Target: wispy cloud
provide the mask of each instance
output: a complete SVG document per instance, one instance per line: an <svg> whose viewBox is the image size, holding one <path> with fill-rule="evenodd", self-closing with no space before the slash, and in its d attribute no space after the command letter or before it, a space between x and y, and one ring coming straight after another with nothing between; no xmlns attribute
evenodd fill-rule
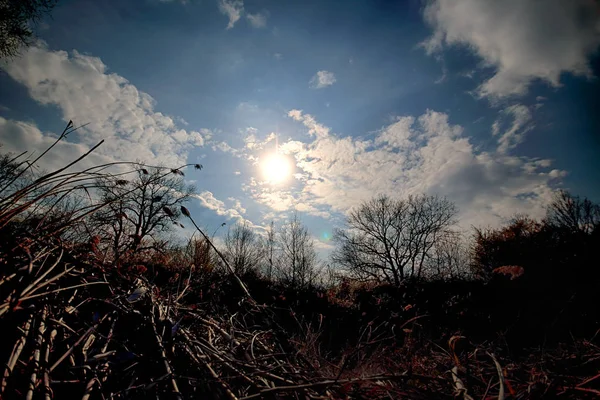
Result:
<svg viewBox="0 0 600 400"><path fill-rule="evenodd" d="M308 132L311 136L324 137L328 136L330 131L328 127L318 123L312 115L308 114L302 112L302 110L293 109L288 112L288 116L296 121L302 122L309 130Z"/></svg>
<svg viewBox="0 0 600 400"><path fill-rule="evenodd" d="M505 153L509 150L514 148L524 140L525 134L534 128L534 124L532 122L532 116L528 107L520 104L516 104L503 109L501 118L495 121L492 127L495 136L500 134L500 127L504 118L508 117L512 117L512 122L506 131L501 134L498 140L498 147L497 151L501 153Z"/></svg>
<svg viewBox="0 0 600 400"><path fill-rule="evenodd" d="M596 2L585 0L548 0L544 1L530 0L431 0L424 9L424 18L434 29L433 35L422 44L429 54L438 54L445 46L464 45L471 49L484 60L485 66L495 68L495 74L478 88L479 95L497 98L525 94L534 79L540 79L555 87L559 86L561 73L567 72L579 75L592 76L588 59L600 44L600 17Z"/></svg>
<svg viewBox="0 0 600 400"><path fill-rule="evenodd" d="M235 24L241 17L244 11L244 5L242 0L218 0L219 2L218 4L220 12L228 17L229 21L227 26L227 30L233 28Z"/></svg>
<svg viewBox="0 0 600 400"><path fill-rule="evenodd" d="M334 73L325 70L321 70L314 75L309 82L309 85L311 88L318 89L324 88L332 85L336 82L336 78Z"/></svg>
<svg viewBox="0 0 600 400"><path fill-rule="evenodd" d="M231 153L232 155L239 156L239 151L228 144L229 143L223 142L217 142L212 145L212 150L214 151L218 151L216 150L226 153Z"/></svg>
<svg viewBox="0 0 600 400"><path fill-rule="evenodd" d="M257 28L264 28L267 26L268 12L266 11L262 11L264 12L260 12L253 14L248 13L246 17L252 27Z"/></svg>

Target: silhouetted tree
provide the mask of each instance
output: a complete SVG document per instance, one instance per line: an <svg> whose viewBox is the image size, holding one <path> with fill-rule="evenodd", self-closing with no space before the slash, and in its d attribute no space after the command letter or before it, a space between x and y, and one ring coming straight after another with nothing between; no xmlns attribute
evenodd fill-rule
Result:
<svg viewBox="0 0 600 400"><path fill-rule="evenodd" d="M159 241L159 235L169 231L177 220L180 214L180 206L189 200L195 192L195 187L185 184L178 170L166 174L164 169L142 168L136 172L137 176L130 181L119 178L103 178L97 182L98 190L103 202L109 204L93 216L91 225L104 240L111 243L111 249L116 261L126 251L138 251L154 248Z"/></svg>
<svg viewBox="0 0 600 400"><path fill-rule="evenodd" d="M542 224L526 216L517 216L506 226L494 229L475 229L475 240L473 250L473 268L476 275L482 278L490 278L493 271L497 268L516 265L520 267L534 259L538 247L542 246L543 239L541 235L543 228ZM541 259L534 262L540 263Z"/></svg>
<svg viewBox="0 0 600 400"><path fill-rule="evenodd" d="M257 234L253 230L248 227L245 221L242 223L237 223L232 227L230 227L225 237L225 248L224 255L236 274L240 275L250 271L256 270L260 264L263 258L263 250Z"/></svg>
<svg viewBox="0 0 600 400"><path fill-rule="evenodd" d="M336 231L334 237L337 247L333 254L333 260L357 278L371 280L382 280L398 286L405 278L422 277L427 263L432 256L432 251L438 240L450 234L457 212L455 205L443 197L419 195L421 196L410 196L404 200L395 200L385 196L380 196L364 203L350 212L347 221L348 229Z"/></svg>
<svg viewBox="0 0 600 400"><path fill-rule="evenodd" d="M276 232L274 227L274 223L272 220L267 231L267 235L264 241L264 246L265 254L267 261L267 277L269 281L273 279L274 258L276 251Z"/></svg>
<svg viewBox="0 0 600 400"><path fill-rule="evenodd" d="M440 237L433 248L431 256L427 265L427 275L432 278L439 279L444 279L467 278L471 275L470 271L471 263L471 256L469 247L461 235L452 231L450 234Z"/></svg>
<svg viewBox="0 0 600 400"><path fill-rule="evenodd" d="M566 230L572 233L579 232L585 234L591 234L599 230L600 226L600 205L594 203L589 199L571 195L569 192L562 190L557 192L547 210L546 220L547 224L556 228Z"/></svg>
<svg viewBox="0 0 600 400"><path fill-rule="evenodd" d="M32 42L34 36L32 31L31 26L39 21L43 15L50 12L58 1L56 0L0 0L0 58L9 58L17 55L22 47L29 46Z"/></svg>
<svg viewBox="0 0 600 400"><path fill-rule="evenodd" d="M303 288L311 285L316 277L317 256L314 247L314 241L310 235L307 228L303 225L295 213L291 220L282 226L279 235L281 250L278 262L279 275L281 280L292 287L297 288Z"/></svg>
<svg viewBox="0 0 600 400"><path fill-rule="evenodd" d="M9 192L13 190L17 186L19 182L16 182L17 178L22 175L22 172L25 167L22 163L17 161L19 157L9 153L7 154L0 154L0 197L6 193L4 192Z"/></svg>

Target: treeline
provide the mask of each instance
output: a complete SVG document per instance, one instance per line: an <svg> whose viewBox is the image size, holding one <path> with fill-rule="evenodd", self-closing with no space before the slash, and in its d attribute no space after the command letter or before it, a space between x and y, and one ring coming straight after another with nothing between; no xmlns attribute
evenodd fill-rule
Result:
<svg viewBox="0 0 600 400"><path fill-rule="evenodd" d="M290 286L301 288L331 284L340 278L400 286L407 280L438 279L490 279L493 273L521 274L540 283L561 273L563 283L596 270L585 264L599 235L600 207L589 200L559 190L547 208L546 217L539 221L517 215L502 228L473 228L473 233L458 230L458 208L446 198L423 195L394 198L380 195L349 211L345 227L334 232L335 250L329 260L318 260L314 239L296 213L277 228L272 222L267 229L255 230L244 220L226 228L224 223L216 230L226 229L220 249L235 274L254 273ZM103 262L117 266L148 261L209 269L220 268L222 263L206 242L207 236L195 234L181 245L182 207L195 196L196 188L184 182L184 167L173 169L130 163L94 167L82 172L72 173L65 168L46 175L35 173L32 167L38 160L21 160L24 154L16 156L5 153L0 159L0 184L3 208L20 203L18 218L19 228L59 234L65 240L90 244ZM107 173L107 167L119 167L121 172Z"/></svg>

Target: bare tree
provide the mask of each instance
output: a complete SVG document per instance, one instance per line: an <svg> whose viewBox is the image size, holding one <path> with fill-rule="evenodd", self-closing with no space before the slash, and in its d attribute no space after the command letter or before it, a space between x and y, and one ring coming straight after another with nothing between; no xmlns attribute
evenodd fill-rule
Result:
<svg viewBox="0 0 600 400"><path fill-rule="evenodd" d="M241 223L237 223L232 227L230 227L225 237L225 248L224 255L236 274L242 274L252 270L256 270L260 264L263 258L263 250L257 234L253 230L248 227L245 221Z"/></svg>
<svg viewBox="0 0 600 400"><path fill-rule="evenodd" d="M17 161L21 155L14 155L10 153L5 154L0 154L0 196L2 196L9 192L13 191L18 187L20 183L16 178L20 177L24 180L23 173L26 163ZM0 149L2 146L0 143Z"/></svg>
<svg viewBox="0 0 600 400"><path fill-rule="evenodd" d="M600 205L594 203L588 199L571 195L568 191L561 190L555 194L554 198L547 210L546 221L550 226L565 229L571 232L579 232L587 234L591 234L600 228Z"/></svg>
<svg viewBox="0 0 600 400"><path fill-rule="evenodd" d="M187 202L195 191L193 186L185 184L178 170L174 170L170 173L165 173L164 169L142 168L136 172L137 176L131 181L115 178L103 178L97 182L98 190L103 202L108 205L94 215L91 222L93 228L101 238L110 243L113 256L116 261L126 250L139 251L154 248L159 241L159 236L171 230L180 213L179 206Z"/></svg>
<svg viewBox="0 0 600 400"><path fill-rule="evenodd" d="M344 278L344 271L341 270L334 265L329 263L328 263L319 267L316 278L316 286L322 289L329 289L334 287L342 282Z"/></svg>
<svg viewBox="0 0 600 400"><path fill-rule="evenodd" d="M347 221L348 229L335 231L334 239L337 243L337 247L332 256L333 260L357 278L369 280L382 280L397 285L407 278L423 276L426 265L432 255L432 250L439 239L449 234L454 223L457 210L453 203L443 197L421 195L411 196L404 200L395 200L385 196L380 196L364 203L350 212Z"/></svg>
<svg viewBox="0 0 600 400"><path fill-rule="evenodd" d="M469 246L465 242L464 238L458 233L453 232L448 235L439 238L432 250L432 253L427 264L427 275L432 278L440 279L467 278L471 273L471 254Z"/></svg>
<svg viewBox="0 0 600 400"><path fill-rule="evenodd" d="M314 247L314 241L309 233L307 228L303 225L295 213L291 220L282 226L279 234L281 249L278 265L279 274L282 281L293 287L303 288L312 285L317 273L317 256Z"/></svg>
<svg viewBox="0 0 600 400"><path fill-rule="evenodd" d="M274 223L275 222L271 221L264 244L265 254L268 263L267 268L267 274L268 280L272 280L273 276L274 258L276 250L276 232L274 227Z"/></svg>

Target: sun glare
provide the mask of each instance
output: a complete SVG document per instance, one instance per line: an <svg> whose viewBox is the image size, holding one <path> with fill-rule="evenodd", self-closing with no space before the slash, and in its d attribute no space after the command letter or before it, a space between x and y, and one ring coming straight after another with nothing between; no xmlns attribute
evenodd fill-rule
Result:
<svg viewBox="0 0 600 400"><path fill-rule="evenodd" d="M284 156L276 153L270 155L263 161L262 166L262 170L264 178L268 181L272 183L280 183L286 180L290 176L291 172L291 165L289 160Z"/></svg>

